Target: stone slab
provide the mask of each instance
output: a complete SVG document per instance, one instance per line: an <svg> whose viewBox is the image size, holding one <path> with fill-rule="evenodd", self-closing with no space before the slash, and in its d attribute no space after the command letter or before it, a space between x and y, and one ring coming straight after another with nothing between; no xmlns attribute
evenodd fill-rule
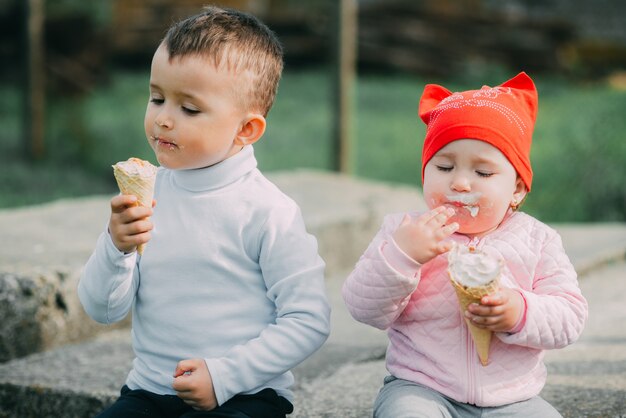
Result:
<svg viewBox="0 0 626 418"><path fill-rule="evenodd" d="M341 270L346 264L350 266L379 226L383 216L389 212L424 208L419 189L407 186L381 182L362 180L341 174L307 170L298 171L273 173L268 176L276 185L300 205L309 232L319 236L320 247L330 270ZM9 210L0 210L0 230L5 244L0 255L0 271L27 269L73 269L82 267L91 253L98 235L105 229L109 216L109 196L96 196L85 198L60 200L51 203Z"/></svg>
<svg viewBox="0 0 626 418"><path fill-rule="evenodd" d="M557 408L565 418L604 417L622 418L626 416L626 318L622 295L626 294L626 263L618 262L590 272L581 282L581 288L589 302L590 316L584 332L578 342L561 350L547 351L546 362L548 369L548 381L541 395ZM302 418L325 417L372 417L372 405L386 372L382 358L340 365L330 377L314 379L303 384L296 394L296 403L298 410L294 417Z"/></svg>
<svg viewBox="0 0 626 418"><path fill-rule="evenodd" d="M0 255L0 310L3 320L0 324L0 362L89 338L103 330L102 326L89 319L84 313L76 294L76 288L82 267L92 252L97 238L109 220L109 196L62 200L42 205L10 210L0 210L0 230L5 244ZM423 207L418 189L399 185L355 179L341 174L302 170L283 173L273 173L269 178L300 205L308 230L317 237L321 254L327 264L327 274L352 267L379 226L383 216L388 212Z"/></svg>
<svg viewBox="0 0 626 418"><path fill-rule="evenodd" d="M55 349L50 349L73 340L63 336L90 324L101 327L85 317L70 317L69 310L80 311L75 294L77 274L91 252L96 239L108 220L108 196L55 202L50 204L10 211L0 211L0 231L8 244L0 256L0 308L8 306L9 299L31 294L32 298L15 304L13 320L4 311L2 325L13 324L12 339L19 335L19 314L29 323L48 323L49 334L59 338L47 346L38 345L36 336L11 348L16 352L50 350L0 365L0 417L89 416L116 396L129 368L132 357L128 330L107 332L94 340ZM416 188L360 180L332 173L299 171L272 175L271 179L300 204L309 231L318 237L321 253L328 263L328 288L333 308L333 332L324 347L294 371L298 379L295 398L303 405L294 416L366 416L384 373L382 358L386 344L385 333L355 322L346 311L339 293L345 274L354 264L377 230L385 213L424 208ZM592 305L590 322L580 342L547 358L551 373L546 395L565 411L572 411L584 404L588 411L603 405L605 411L624 411L624 371L622 352L626 352L626 335L618 333L623 327L624 311L619 299L624 293L623 284L626 277L623 260L626 253L626 224L596 224L592 225L555 225L574 264L582 275L581 284ZM614 261L615 271L610 264L598 274L598 269Z"/></svg>
<svg viewBox="0 0 626 418"><path fill-rule="evenodd" d="M626 320L626 312L623 308L623 296L626 292L626 261L606 265L587 274L581 281L581 287L589 302L590 316L585 331L578 342L564 349L547 352L548 382L542 395L560 410L565 418L594 417L626 417L626 329L623 325ZM118 330L101 335L95 340L29 356L0 365L0 417L23 418L45 416L53 418L89 416L115 397L129 369L132 355L128 331ZM340 279L330 280L334 285L329 287L333 311L331 336L324 347L295 370L297 381L295 388L296 412L291 416L299 418L328 417L370 417L372 403L386 373L383 358L386 341L384 334L349 319L338 294ZM63 409L58 409L58 397L66 400Z"/></svg>

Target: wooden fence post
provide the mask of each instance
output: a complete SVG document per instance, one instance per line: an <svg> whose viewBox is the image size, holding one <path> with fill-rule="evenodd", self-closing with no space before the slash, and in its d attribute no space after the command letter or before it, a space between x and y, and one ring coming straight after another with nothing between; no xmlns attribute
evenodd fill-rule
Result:
<svg viewBox="0 0 626 418"><path fill-rule="evenodd" d="M333 85L334 115L333 144L332 151L333 169L343 173L352 173L353 169L352 153L353 143L353 119L354 97L354 87L356 75L357 33L357 24L358 8L356 0L338 0L336 14L336 43L335 66Z"/></svg>
<svg viewBox="0 0 626 418"><path fill-rule="evenodd" d="M26 0L25 5L26 32L25 36L26 52L24 61L26 81L24 86L25 104L23 119L24 144L27 156L33 159L42 159L44 154L45 85L44 50L44 0Z"/></svg>

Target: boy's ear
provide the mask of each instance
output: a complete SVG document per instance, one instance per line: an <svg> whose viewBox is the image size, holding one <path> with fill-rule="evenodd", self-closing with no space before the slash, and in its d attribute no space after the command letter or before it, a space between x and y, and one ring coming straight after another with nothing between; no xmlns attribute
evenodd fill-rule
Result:
<svg viewBox="0 0 626 418"><path fill-rule="evenodd" d="M264 133L266 128L266 118L260 114L255 113L251 113L244 119L235 139L234 143L241 146L250 145L254 143L260 139Z"/></svg>

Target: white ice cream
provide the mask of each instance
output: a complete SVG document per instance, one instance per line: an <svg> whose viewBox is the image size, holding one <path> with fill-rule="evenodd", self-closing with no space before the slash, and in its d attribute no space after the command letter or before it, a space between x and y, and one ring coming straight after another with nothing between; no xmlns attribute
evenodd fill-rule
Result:
<svg viewBox="0 0 626 418"><path fill-rule="evenodd" d="M471 287L484 286L497 278L500 274L502 266L502 261L491 255L479 250L475 250L465 246L457 245L448 253L449 270L455 281L464 286Z"/></svg>
<svg viewBox="0 0 626 418"><path fill-rule="evenodd" d="M113 167L116 168L130 176L147 177L151 177L155 175L157 167L151 164L150 162L142 160L138 158L132 157L125 161L121 161L115 164Z"/></svg>
<svg viewBox="0 0 626 418"><path fill-rule="evenodd" d="M462 206L470 212L470 214L472 217L476 217L478 214L479 210L479 206Z"/></svg>
<svg viewBox="0 0 626 418"><path fill-rule="evenodd" d="M481 193L465 193L463 194L446 195L447 200L452 203L459 203L463 205L462 207L470 212L471 217L475 217L478 215L479 209L478 203Z"/></svg>

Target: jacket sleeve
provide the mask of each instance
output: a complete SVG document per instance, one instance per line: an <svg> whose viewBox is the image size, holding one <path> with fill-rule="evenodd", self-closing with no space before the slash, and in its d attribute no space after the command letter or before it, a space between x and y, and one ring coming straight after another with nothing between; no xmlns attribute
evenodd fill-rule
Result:
<svg viewBox="0 0 626 418"><path fill-rule="evenodd" d="M420 264L408 257L396 244L392 238L392 234L399 224L403 214L386 216L379 231L357 263L354 269L346 280L342 288L342 295L348 310L357 321L370 325L379 329L387 329L401 314L408 303L420 280Z"/></svg>
<svg viewBox="0 0 626 418"><path fill-rule="evenodd" d="M136 268L137 252L125 254L117 249L113 243L108 231L104 231L99 237L94 251L82 271L78 286L78 297L88 315L96 321L105 324L110 324L124 319L131 308L138 285L138 272Z"/></svg>
<svg viewBox="0 0 626 418"><path fill-rule="evenodd" d="M543 244L533 280L533 290L520 290L525 301L526 309L518 332L512 333L497 333L498 337L505 343L520 345L538 349L554 349L564 347L576 341L582 332L588 313L588 305L579 288L575 270L565 252L560 237L556 231L550 229L546 239Z"/></svg>
<svg viewBox="0 0 626 418"><path fill-rule="evenodd" d="M243 344L235 346L221 357L204 359L213 379L217 400L220 405L236 394L249 391L292 369L316 351L326 340L330 332L330 306L326 295L324 273L325 265L318 253L317 240L307 232L299 209L294 204L272 214L261 231L259 242L259 262L267 290L267 297L273 301L276 311L276 319L255 338Z"/></svg>

